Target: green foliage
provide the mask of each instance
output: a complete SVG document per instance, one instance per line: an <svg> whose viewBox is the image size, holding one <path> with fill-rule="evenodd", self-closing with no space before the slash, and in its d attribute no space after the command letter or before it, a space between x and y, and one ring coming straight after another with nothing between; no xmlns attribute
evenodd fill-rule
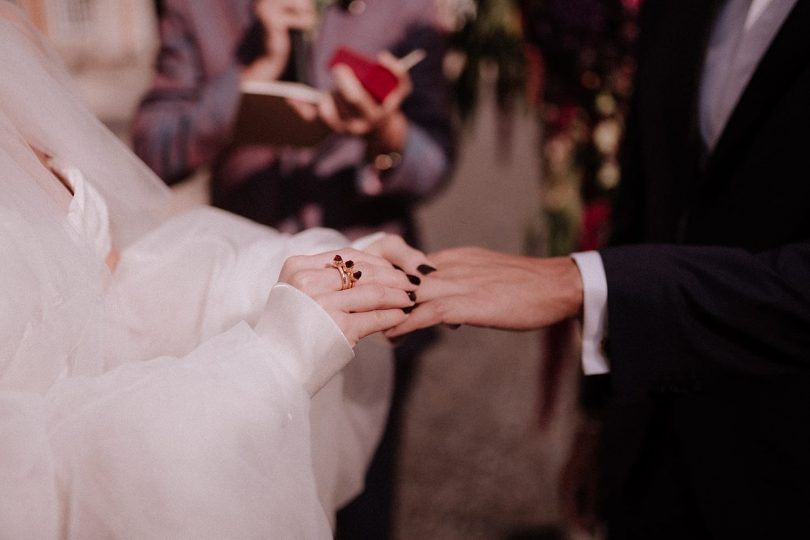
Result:
<svg viewBox="0 0 810 540"><path fill-rule="evenodd" d="M469 20L450 39L451 55L456 55L464 65L452 82L455 104L462 119L468 118L473 111L477 102L481 69L482 65L489 63L497 67L496 89L498 104L502 109L509 110L514 102L514 98L524 90L526 82L526 64L518 6L514 0L476 0L477 15Z"/></svg>

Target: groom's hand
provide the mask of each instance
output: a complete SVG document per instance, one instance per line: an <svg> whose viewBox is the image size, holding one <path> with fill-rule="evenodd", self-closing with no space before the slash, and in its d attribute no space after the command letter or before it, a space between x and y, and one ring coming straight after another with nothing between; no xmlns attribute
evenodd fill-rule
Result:
<svg viewBox="0 0 810 540"><path fill-rule="evenodd" d="M443 251L430 256L431 263L438 269L424 278L419 289L418 305L404 322L386 333L388 337L395 337L417 329L438 324L462 324L516 330L529 330L543 327L577 315L582 307L583 287L578 267L570 257L562 257L542 259L509 255L474 247L468 247Z"/></svg>

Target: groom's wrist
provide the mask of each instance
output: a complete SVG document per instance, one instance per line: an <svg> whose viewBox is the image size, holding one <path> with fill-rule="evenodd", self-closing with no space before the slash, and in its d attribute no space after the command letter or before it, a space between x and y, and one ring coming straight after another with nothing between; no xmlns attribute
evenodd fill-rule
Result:
<svg viewBox="0 0 810 540"><path fill-rule="evenodd" d="M561 269L560 278L558 283L563 300L564 312L567 318L581 318L584 304L584 288L583 279L578 266L572 257L559 257Z"/></svg>

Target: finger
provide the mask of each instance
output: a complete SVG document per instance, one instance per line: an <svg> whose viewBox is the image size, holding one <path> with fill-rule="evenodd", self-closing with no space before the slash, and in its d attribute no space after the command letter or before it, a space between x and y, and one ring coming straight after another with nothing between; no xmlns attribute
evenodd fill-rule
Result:
<svg viewBox="0 0 810 540"><path fill-rule="evenodd" d="M361 136L368 134L372 128L372 121L367 117L365 112L359 109L353 104L348 102L343 95L338 92L334 92L331 96L331 100L330 109L326 111L332 115L330 126L337 133Z"/></svg>
<svg viewBox="0 0 810 540"><path fill-rule="evenodd" d="M332 268L333 264L337 258L351 267L358 264L387 268L390 263L384 259L375 255L347 247L342 249L315 255L297 255L288 257L285 261L279 274L278 281L288 283L308 294L319 294L338 290L341 288L340 273L336 268ZM393 286L397 282L390 276L385 278L387 283Z"/></svg>
<svg viewBox="0 0 810 540"><path fill-rule="evenodd" d="M348 247L341 249L332 251L325 254L329 259L329 264L333 260L335 255L339 255L345 261L351 260L355 263L361 262L367 264L371 264L379 266L387 266L388 264L387 260L377 255L363 251Z"/></svg>
<svg viewBox="0 0 810 540"><path fill-rule="evenodd" d="M461 282L451 279L447 279L443 277L443 272L440 270L420 280L417 292L419 303L425 303L435 301L443 298L456 297L463 297L470 298L475 291L475 284L471 285L466 282Z"/></svg>
<svg viewBox="0 0 810 540"><path fill-rule="evenodd" d="M458 315L459 311L455 305L463 305L463 299L460 297L449 297L418 304L416 308L408 315L407 319L395 327L385 332L386 337L393 338L401 336L419 329L430 327L441 323L450 324L463 324L465 321Z"/></svg>
<svg viewBox="0 0 810 540"><path fill-rule="evenodd" d="M334 101L337 112L341 120L344 121L348 119L360 116L361 112L344 98L345 97L340 93L336 91L334 94Z"/></svg>
<svg viewBox="0 0 810 540"><path fill-rule="evenodd" d="M307 269L296 272L290 277L284 281L308 295L313 296L323 295L335 292L340 290L342 286L342 275L337 268L323 268L321 269Z"/></svg>
<svg viewBox="0 0 810 540"><path fill-rule="evenodd" d="M257 0L254 5L254 12L257 17L263 24L269 21L272 17L274 9L274 2L271 0Z"/></svg>
<svg viewBox="0 0 810 540"><path fill-rule="evenodd" d="M381 106L383 113L387 115L399 110L403 101L412 93L412 84L409 76L407 74L402 78L401 78L398 85L385 99Z"/></svg>
<svg viewBox="0 0 810 540"><path fill-rule="evenodd" d="M377 58L379 63L399 78L407 72L406 67L402 65L399 59L388 51L384 50L379 53Z"/></svg>
<svg viewBox="0 0 810 540"><path fill-rule="evenodd" d="M336 102L336 96L331 93L325 93L322 99L318 104L318 114L322 121L333 131L337 133L342 133L343 128Z"/></svg>
<svg viewBox="0 0 810 540"><path fill-rule="evenodd" d="M316 9L313 0L284 0L281 7L285 11L298 14L300 13L309 14L314 14Z"/></svg>
<svg viewBox="0 0 810 540"><path fill-rule="evenodd" d="M272 23L265 26L267 35L265 40L266 56L286 64L290 52L291 44L286 25Z"/></svg>
<svg viewBox="0 0 810 540"><path fill-rule="evenodd" d="M373 127L362 111L347 101L339 94L334 94L334 101L339 119L340 125L340 133L358 136L362 136L368 134Z"/></svg>
<svg viewBox="0 0 810 540"><path fill-rule="evenodd" d="M291 29L308 30L314 27L316 20L316 13L314 5L311 0L288 0L278 7L279 16L284 19L284 24Z"/></svg>
<svg viewBox="0 0 810 540"><path fill-rule="evenodd" d="M385 264L381 266L377 264L370 264L363 261L358 263L354 263L351 269L360 272L363 284L376 284L407 291L411 291L416 289L417 285L411 282L405 273L392 267L391 265Z"/></svg>
<svg viewBox="0 0 810 540"><path fill-rule="evenodd" d="M400 309L390 309L359 313L355 313L348 316L351 326L356 333L359 339L371 334L389 329L398 325L405 321L408 316Z"/></svg>
<svg viewBox="0 0 810 540"><path fill-rule="evenodd" d="M331 266L336 259L346 262L351 260L355 265L359 262L381 266L385 266L388 264L387 260L374 254L348 247L343 248L314 255L292 256L287 259L284 265L291 266L294 270L315 269L319 269Z"/></svg>
<svg viewBox="0 0 810 540"><path fill-rule="evenodd" d="M306 31L313 29L316 24L316 18L314 13L302 12L287 12L283 18L283 23L287 29Z"/></svg>
<svg viewBox="0 0 810 540"><path fill-rule="evenodd" d="M318 302L324 306L348 313L411 307L414 303L406 292L401 289L393 288L375 284L358 284L353 288L328 294L318 298Z"/></svg>
<svg viewBox="0 0 810 540"><path fill-rule="evenodd" d="M437 268L423 252L407 244L399 235L389 234L368 246L365 251L382 258L397 266L407 273L424 276L434 272Z"/></svg>
<svg viewBox="0 0 810 540"><path fill-rule="evenodd" d="M291 98L287 98L285 101L301 118L307 122L314 121L318 115L318 107L314 104Z"/></svg>
<svg viewBox="0 0 810 540"><path fill-rule="evenodd" d="M380 108L374 99L365 89L355 75L351 68L344 64L337 64L332 71L336 87L342 98L354 107L365 117L371 121L375 120L380 114Z"/></svg>

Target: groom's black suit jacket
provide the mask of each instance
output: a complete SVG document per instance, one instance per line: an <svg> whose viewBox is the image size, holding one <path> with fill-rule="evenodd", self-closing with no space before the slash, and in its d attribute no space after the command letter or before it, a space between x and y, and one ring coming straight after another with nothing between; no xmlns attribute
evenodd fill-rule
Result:
<svg viewBox="0 0 810 540"><path fill-rule="evenodd" d="M810 218L810 0L799 0L761 61L713 151L706 151L698 130L699 81L707 42L718 2L704 0L647 0L642 11L636 93L630 113L624 145L622 185L615 204L615 228L612 246L601 251L608 283L608 354L611 365L612 404L606 409L603 462L607 514L612 538L788 538L777 531L806 520L810 500Z"/></svg>

